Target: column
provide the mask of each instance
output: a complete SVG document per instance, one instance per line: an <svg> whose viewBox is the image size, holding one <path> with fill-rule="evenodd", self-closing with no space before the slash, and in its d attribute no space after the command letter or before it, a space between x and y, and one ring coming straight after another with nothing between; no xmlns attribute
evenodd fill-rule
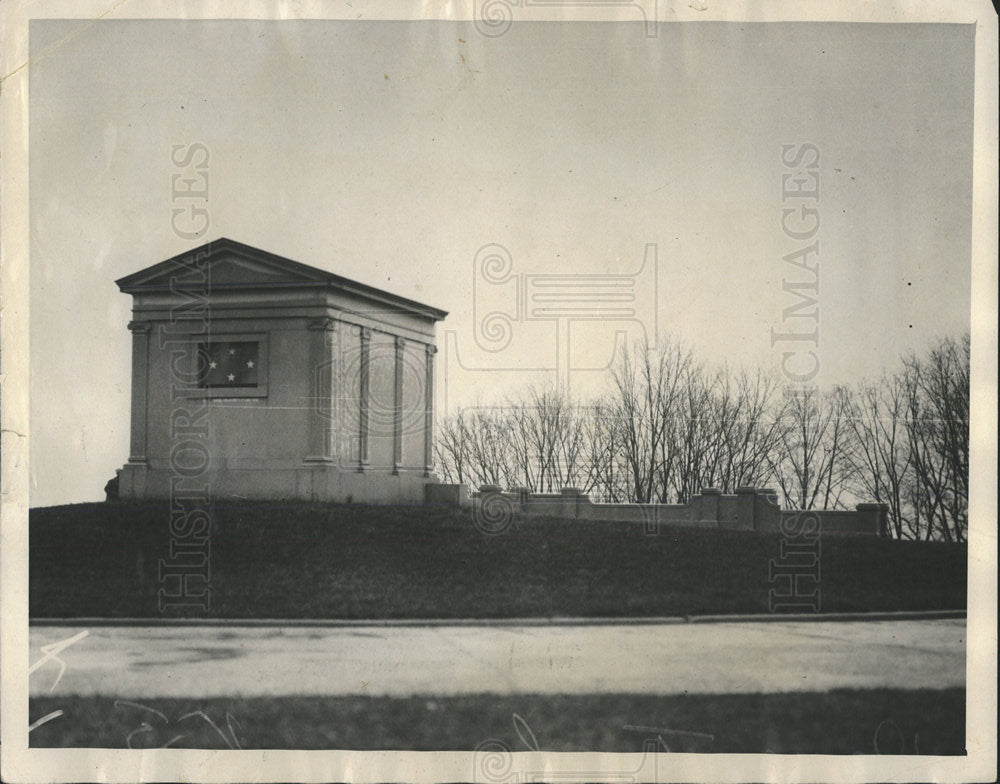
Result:
<svg viewBox="0 0 1000 784"><path fill-rule="evenodd" d="M358 471L363 473L369 463L369 415L370 393L370 356L371 334L370 328L362 327L360 336L361 342L361 354L359 366L359 379L360 383L359 402L359 458Z"/></svg>
<svg viewBox="0 0 1000 784"><path fill-rule="evenodd" d="M433 436L435 399L434 394L434 356L437 352L437 348L432 345L426 345L425 404L425 421L424 436L425 458L424 475L428 477L433 473Z"/></svg>
<svg viewBox="0 0 1000 784"><path fill-rule="evenodd" d="M311 397L308 452L304 462L311 463L329 463L333 461L333 418L335 413L333 406L333 375L336 355L337 323L334 318L323 318L307 323L310 334L310 354L314 371L313 387Z"/></svg>
<svg viewBox="0 0 1000 784"><path fill-rule="evenodd" d="M403 461L403 436L402 421L404 404L403 395L403 383L404 357L406 342L404 338L396 336L395 341L394 372L394 400L393 423L393 473L398 474Z"/></svg>
<svg viewBox="0 0 1000 784"><path fill-rule="evenodd" d="M151 330L150 322L132 321L127 325L132 334L132 374L131 407L130 452L128 464L146 465L147 427L147 414L149 337Z"/></svg>

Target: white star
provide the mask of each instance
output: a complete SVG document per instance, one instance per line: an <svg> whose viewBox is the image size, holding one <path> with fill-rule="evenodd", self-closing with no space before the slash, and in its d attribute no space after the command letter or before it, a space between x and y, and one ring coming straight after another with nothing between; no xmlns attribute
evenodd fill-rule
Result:
<svg viewBox="0 0 1000 784"><path fill-rule="evenodd" d="M235 379L235 375L231 373L227 376L228 381L233 382Z"/></svg>
<svg viewBox="0 0 1000 784"><path fill-rule="evenodd" d="M217 367L217 362L213 360L209 364L210 369L216 369Z"/></svg>
<svg viewBox="0 0 1000 784"><path fill-rule="evenodd" d="M254 362L251 360L246 363L248 368L253 368L254 366Z"/></svg>
<svg viewBox="0 0 1000 784"><path fill-rule="evenodd" d="M235 355L236 351L234 350L236 349L230 348L228 352L228 353L230 356Z"/></svg>

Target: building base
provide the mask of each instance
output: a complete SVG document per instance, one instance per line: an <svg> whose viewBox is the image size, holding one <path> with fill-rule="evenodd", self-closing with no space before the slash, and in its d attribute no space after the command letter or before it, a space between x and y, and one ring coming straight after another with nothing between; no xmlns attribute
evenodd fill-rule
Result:
<svg viewBox="0 0 1000 784"><path fill-rule="evenodd" d="M306 464L296 468L238 469L211 469L192 475L139 463L129 463L118 471L118 495L123 500L138 500L200 497L209 500L290 500L335 503L355 503L393 505L416 505L425 503L425 486L438 480L433 475L427 476L423 470L399 471L368 469L362 472L327 464Z"/></svg>

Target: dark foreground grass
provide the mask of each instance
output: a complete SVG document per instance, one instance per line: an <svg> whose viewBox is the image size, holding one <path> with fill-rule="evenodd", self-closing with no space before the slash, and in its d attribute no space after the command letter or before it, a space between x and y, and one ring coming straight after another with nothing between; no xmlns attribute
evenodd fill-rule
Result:
<svg viewBox="0 0 1000 784"><path fill-rule="evenodd" d="M663 697L636 695L547 696L543 695L508 696L478 695L446 698L294 697L239 699L158 699L126 704L104 697L34 697L29 704L32 722L59 709L64 714L39 726L29 735L32 747L157 747L167 744L180 748L384 749L473 751L490 749L572 751L639 752L649 740L661 750L705 753L904 754L964 755L965 689L939 690L838 690L827 693L795 693L764 695L686 695Z"/></svg>
<svg viewBox="0 0 1000 784"><path fill-rule="evenodd" d="M415 507L248 505L214 507L208 544L211 590L210 608L190 615L235 618L482 618L596 616L636 617L769 612L769 582L769 563L779 557L780 536L733 532L662 529L652 535L635 525L547 520L520 525L499 536L485 536L472 525L471 511ZM33 617L164 617L158 602L160 560L169 557L171 517L166 507L82 504L30 510L30 612ZM867 537L825 537L821 542L819 592L823 612L964 609L966 605L966 545L903 542ZM801 589L811 591L814 586L806 578Z"/></svg>

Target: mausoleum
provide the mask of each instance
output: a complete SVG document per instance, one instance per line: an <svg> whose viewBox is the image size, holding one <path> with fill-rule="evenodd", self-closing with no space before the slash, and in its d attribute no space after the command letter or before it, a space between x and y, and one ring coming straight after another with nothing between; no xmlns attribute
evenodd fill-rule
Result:
<svg viewBox="0 0 1000 784"><path fill-rule="evenodd" d="M119 474L119 495L124 499L165 498L202 491L212 499L297 499L319 501L386 503L423 503L425 485L433 481L433 447L435 324L447 315L444 311L227 239L220 239L115 281L122 292L132 295L132 383L130 456Z"/></svg>

